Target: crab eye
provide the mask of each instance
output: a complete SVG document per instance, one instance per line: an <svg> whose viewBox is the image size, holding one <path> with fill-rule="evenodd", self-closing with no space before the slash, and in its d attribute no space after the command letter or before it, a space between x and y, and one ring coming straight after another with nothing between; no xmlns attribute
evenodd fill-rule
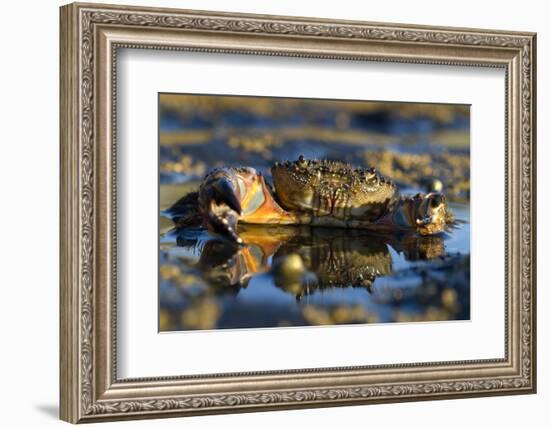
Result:
<svg viewBox="0 0 550 427"><path fill-rule="evenodd" d="M376 173L368 171L367 173L366 171L364 178L365 176L365 181L369 183L376 179L377 176Z"/></svg>
<svg viewBox="0 0 550 427"><path fill-rule="evenodd" d="M295 163L301 168L306 168L308 164L308 163L307 159L306 161L303 155L300 155L297 162Z"/></svg>

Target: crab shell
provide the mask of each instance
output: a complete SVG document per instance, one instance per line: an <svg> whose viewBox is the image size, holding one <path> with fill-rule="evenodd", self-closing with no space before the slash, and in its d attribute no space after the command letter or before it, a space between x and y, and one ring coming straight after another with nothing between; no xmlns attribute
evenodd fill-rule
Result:
<svg viewBox="0 0 550 427"><path fill-rule="evenodd" d="M262 174L249 167L215 169L208 174L200 186L198 197L198 209L205 226L212 231L229 237L238 242L242 242L236 231L237 223L260 224L304 224L315 226L368 229L385 231L412 230L424 236L444 231L452 220L444 195L439 193L419 194L413 197L399 196L396 185L373 169L353 168L346 163L327 161L309 161L301 156L296 162L276 163L271 170L275 189L271 189Z"/></svg>
<svg viewBox="0 0 550 427"><path fill-rule="evenodd" d="M295 162L276 163L271 170L276 194L283 207L289 211L303 212L314 217L330 217L342 220L359 220L373 222L379 219L391 210L398 200L397 188L395 184L381 175L374 168L353 168L348 164L342 162L307 160L302 156Z"/></svg>

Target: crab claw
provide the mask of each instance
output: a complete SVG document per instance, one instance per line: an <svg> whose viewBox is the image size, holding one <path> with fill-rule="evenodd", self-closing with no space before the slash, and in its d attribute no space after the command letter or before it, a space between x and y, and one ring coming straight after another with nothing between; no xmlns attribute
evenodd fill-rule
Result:
<svg viewBox="0 0 550 427"><path fill-rule="evenodd" d="M206 189L207 197L218 204L224 204L228 207L233 210L240 215L242 212L241 202L240 201L236 194L236 190L231 181L227 178L220 178L214 182Z"/></svg>
<svg viewBox="0 0 550 427"><path fill-rule="evenodd" d="M296 218L280 207L274 198L262 174L252 167L227 167L215 169L208 173L200 186L198 194L198 206L199 216L204 226L213 232L226 237L238 243L244 243L237 233L237 222L252 224L296 224Z"/></svg>
<svg viewBox="0 0 550 427"><path fill-rule="evenodd" d="M415 211L417 231L422 235L428 235L437 233L445 230L453 220L445 198L443 194L439 193L428 193L426 196L415 196Z"/></svg>
<svg viewBox="0 0 550 427"><path fill-rule="evenodd" d="M242 240L237 233L237 224L242 211L238 186L230 170L226 169L219 169L211 172L205 179L199 190L199 209L202 215L205 226L214 233L224 236L240 244Z"/></svg>
<svg viewBox="0 0 550 427"><path fill-rule="evenodd" d="M242 239L238 235L236 230L238 221L239 214L233 210L218 204L212 203L206 218L207 222L207 227L212 231L216 233L227 237L239 244L243 243Z"/></svg>

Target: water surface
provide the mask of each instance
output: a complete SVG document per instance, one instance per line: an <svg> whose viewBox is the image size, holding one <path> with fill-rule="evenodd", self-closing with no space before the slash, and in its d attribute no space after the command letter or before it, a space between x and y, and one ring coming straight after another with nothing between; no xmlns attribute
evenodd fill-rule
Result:
<svg viewBox="0 0 550 427"><path fill-rule="evenodd" d="M159 316L160 331L296 326L338 324L462 320L470 318L469 107L459 105L305 100L267 98L165 94L160 97ZM239 232L247 244L238 246L202 230L177 230L163 211L190 191L195 191L204 174L213 167L251 166L263 173L269 182L269 168L276 161L294 160L301 154L308 158L325 158L348 162L355 166L373 167L394 180L403 194L431 191L438 187L445 194L458 221L454 229L436 236L421 237L413 235L378 235L359 230L300 227L240 226Z"/></svg>

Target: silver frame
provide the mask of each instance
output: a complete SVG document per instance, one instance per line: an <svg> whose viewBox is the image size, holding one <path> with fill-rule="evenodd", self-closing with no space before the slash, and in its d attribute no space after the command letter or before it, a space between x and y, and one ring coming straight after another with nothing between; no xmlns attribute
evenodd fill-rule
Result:
<svg viewBox="0 0 550 427"><path fill-rule="evenodd" d="M221 13L76 3L61 7L61 78L60 87L61 183L60 348L61 418L72 423L78 422L188 415L481 396L501 394L533 393L536 389L536 281L535 85L536 35L531 33L327 20L305 18ZM117 379L116 363L116 62L118 48L153 49L367 61L386 61L420 64L463 65L506 69L506 176L505 285L505 357L501 359L374 366L363 366L155 378Z"/></svg>

